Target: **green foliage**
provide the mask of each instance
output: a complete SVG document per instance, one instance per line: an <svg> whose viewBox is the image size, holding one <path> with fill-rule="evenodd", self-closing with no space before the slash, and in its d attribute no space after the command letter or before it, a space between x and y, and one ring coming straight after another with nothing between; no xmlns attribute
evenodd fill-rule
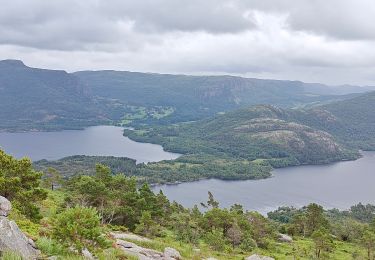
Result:
<svg viewBox="0 0 375 260"><path fill-rule="evenodd" d="M215 228L205 234L205 240L208 245L214 250L219 251L223 251L225 248L226 244L226 240L223 234L223 230L217 229Z"/></svg>
<svg viewBox="0 0 375 260"><path fill-rule="evenodd" d="M328 232L327 230L322 227L313 232L311 236L314 242L315 246L315 255L317 258L321 258L325 253L329 253L333 248L334 247L332 238Z"/></svg>
<svg viewBox="0 0 375 260"><path fill-rule="evenodd" d="M368 259L373 259L374 255L375 245L375 233L371 231L367 230L366 230L363 235L361 239L361 241L362 245L366 248L367 254Z"/></svg>
<svg viewBox="0 0 375 260"><path fill-rule="evenodd" d="M138 190L135 178L129 178L124 175L120 174L113 175L110 168L98 164L96 168L96 172L94 176L76 176L67 181L65 188L69 195L66 200L66 205L71 206L78 205L95 207L98 211L101 219L101 223L106 224L124 225L131 230L134 231L137 225L137 231L143 234L152 236L159 233L155 230L149 230L148 221L154 223L168 214L170 209L170 204L166 197L161 193L155 195L147 184L142 185Z"/></svg>
<svg viewBox="0 0 375 260"><path fill-rule="evenodd" d="M170 202L162 192L154 194L147 183L137 187L136 179L120 174L114 174L109 167L97 165L93 176L75 176L63 182L58 190L49 190L47 199L38 203L44 218L40 223L33 223L16 208L10 215L26 233L35 239L38 247L45 256L57 255L59 259L83 259L68 249L76 249L78 254L84 248L88 248L99 259L130 259L115 248L105 249L109 244L105 235L109 230L132 231L154 239L150 241L135 241L139 245L161 251L167 246L177 248L186 259L203 259L213 256L225 259L242 259L255 252L260 254L272 256L276 259L308 259L317 258L342 259L361 259L373 257L375 248L375 220L371 219L373 206L358 204L346 212L335 209L326 211L318 204L311 204L300 209L282 207L268 214L268 218L256 212L246 211L241 205L235 204L228 209L222 209L212 193L208 193L208 200L205 204L205 211L201 212L197 206L187 209L175 202ZM287 231L293 235L294 243L276 243L280 230ZM193 249L198 247L200 251Z"/></svg>
<svg viewBox="0 0 375 260"><path fill-rule="evenodd" d="M93 176L96 172L96 164L102 164L108 166L112 172L119 172L123 173L127 175L136 175L135 168L136 170L136 161L132 159L128 158L121 157L103 156L92 156L77 155L73 156L65 157L55 161L40 160L33 163L34 168L40 171L44 172L45 176L49 174L50 168L56 169L58 173L66 178L71 177L78 174L84 175L88 175Z"/></svg>
<svg viewBox="0 0 375 260"><path fill-rule="evenodd" d="M307 234L311 234L315 232L317 230L323 228L328 228L329 224L328 220L326 218L323 213L324 213L323 207L314 203L310 203L307 207L305 214L306 218L306 232Z"/></svg>
<svg viewBox="0 0 375 260"><path fill-rule="evenodd" d="M176 240L186 243L195 244L193 245L198 245L202 232L198 222L201 216L199 215L190 214L186 212L181 212L179 213L174 213L171 217L171 227L174 232L175 232Z"/></svg>
<svg viewBox="0 0 375 260"><path fill-rule="evenodd" d="M100 226L100 219L96 210L92 208L75 207L66 210L58 215L54 221L52 234L55 239L60 242L68 246L71 246L81 252L84 248L93 249L97 249L106 246L106 241L102 234L102 229Z"/></svg>
<svg viewBox="0 0 375 260"><path fill-rule="evenodd" d="M331 226L332 234L333 234L343 241L355 242L359 240L361 237L363 233L365 228L363 224L349 217L344 217L346 218L339 219L332 221Z"/></svg>
<svg viewBox="0 0 375 260"><path fill-rule="evenodd" d="M160 230L161 228L159 224L158 224L152 219L151 214L149 211L143 211L140 219L139 224L137 224L135 228L135 232L142 235L150 237L154 237L155 236L160 235Z"/></svg>
<svg viewBox="0 0 375 260"><path fill-rule="evenodd" d="M4 151L0 150L0 195L10 200L15 208L19 210L23 214L32 220L36 220L40 219L39 208L34 204L46 198L46 191L39 187L42 173L34 171L30 160L26 158L18 160L9 155L5 154Z"/></svg>
<svg viewBox="0 0 375 260"><path fill-rule="evenodd" d="M127 255L124 253L119 249L113 248L109 248L98 254L97 255L98 259L101 260L118 260L118 259L122 260L129 259L134 260L138 260L138 258L134 256L131 256Z"/></svg>
<svg viewBox="0 0 375 260"><path fill-rule="evenodd" d="M23 260L22 256L16 252L11 251L7 250L8 251L0 252L0 259L3 260Z"/></svg>
<svg viewBox="0 0 375 260"><path fill-rule="evenodd" d="M53 190L57 187L61 186L62 182L62 177L60 173L55 169L51 167L50 167L45 171L44 172L42 186L47 189L49 189Z"/></svg>
<svg viewBox="0 0 375 260"><path fill-rule="evenodd" d="M370 222L375 218L375 206L370 204L364 205L362 203L358 203L360 204L355 205L350 208L350 215L356 219L361 221L369 223Z"/></svg>
<svg viewBox="0 0 375 260"><path fill-rule="evenodd" d="M45 237L40 237L36 242L36 244L38 248L43 254L48 256L65 255L69 252L68 251L61 243L49 238Z"/></svg>
<svg viewBox="0 0 375 260"><path fill-rule="evenodd" d="M297 209L293 207L279 207L277 210L270 212L267 213L268 218L273 220L279 222L286 224L286 223L290 223L295 215L299 213L298 209Z"/></svg>
<svg viewBox="0 0 375 260"><path fill-rule="evenodd" d="M16 208L13 208L8 217L17 223L17 224L21 230L29 236L35 238L39 237L40 225L36 220L31 220L23 214Z"/></svg>
<svg viewBox="0 0 375 260"><path fill-rule="evenodd" d="M240 245L241 250L248 251L252 251L257 248L257 244L255 240L252 238L250 238L252 237L248 235L246 236L245 236Z"/></svg>
<svg viewBox="0 0 375 260"><path fill-rule="evenodd" d="M288 227L288 233L293 235L297 235L310 236L317 230L321 228L329 229L329 222L326 216L325 216L323 208L321 206L314 203L311 203L306 207L294 213L293 213L290 224Z"/></svg>

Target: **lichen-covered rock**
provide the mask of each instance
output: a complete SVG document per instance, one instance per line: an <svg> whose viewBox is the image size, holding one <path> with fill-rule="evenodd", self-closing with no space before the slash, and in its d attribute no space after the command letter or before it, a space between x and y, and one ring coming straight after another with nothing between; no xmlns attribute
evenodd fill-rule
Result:
<svg viewBox="0 0 375 260"><path fill-rule="evenodd" d="M135 244L134 243L118 239L116 242L117 246L121 249L126 253L138 257L138 259L143 260L149 260L160 259L160 260L164 259L164 257L163 253L155 250L144 248Z"/></svg>
<svg viewBox="0 0 375 260"><path fill-rule="evenodd" d="M4 197L0 196L0 216L7 217L9 213L11 210L11 204L8 199L7 199Z"/></svg>
<svg viewBox="0 0 375 260"><path fill-rule="evenodd" d="M179 260L183 258L181 256L180 253L175 249L170 247L166 247L164 250L164 257L167 259L175 259Z"/></svg>
<svg viewBox="0 0 375 260"><path fill-rule="evenodd" d="M285 234L281 234L280 232L278 239L280 242L289 243L293 242L293 241L292 237L289 236Z"/></svg>
<svg viewBox="0 0 375 260"><path fill-rule="evenodd" d="M35 247L34 243L29 240L22 232L14 221L11 221L4 216L0 216L0 251L4 251L8 250L13 251L18 253L25 259L37 259L39 252Z"/></svg>
<svg viewBox="0 0 375 260"><path fill-rule="evenodd" d="M91 252L86 248L85 248L82 250L82 254L85 259L87 259L91 260L95 259Z"/></svg>
<svg viewBox="0 0 375 260"><path fill-rule="evenodd" d="M169 247L165 248L164 253L154 250L142 247L137 245L137 244L119 239L116 240L116 245L122 250L126 253L134 256L138 257L139 260L181 260L182 258L180 254L176 249L172 248Z"/></svg>
<svg viewBox="0 0 375 260"><path fill-rule="evenodd" d="M259 254L254 254L246 258L244 259L246 260L275 260L274 258L266 256L258 255Z"/></svg>

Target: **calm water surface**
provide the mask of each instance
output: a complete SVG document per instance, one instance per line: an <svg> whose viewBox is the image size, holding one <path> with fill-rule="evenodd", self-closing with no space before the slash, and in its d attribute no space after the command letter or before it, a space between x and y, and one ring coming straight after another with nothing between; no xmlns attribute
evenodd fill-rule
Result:
<svg viewBox="0 0 375 260"><path fill-rule="evenodd" d="M156 190L162 189L165 195L171 200L175 200L185 206L190 207L201 202L207 201L207 192L211 191L223 207L228 207L235 203L242 204L247 210L255 210L265 213L274 209L281 205L290 206L303 206L314 201L328 208L335 208L346 209L359 202L375 204L375 152L363 152L363 158L356 161L343 162L321 166L303 166L278 169L273 172L274 177L268 179L253 181L223 181L214 179L176 185L165 185L153 188Z"/></svg>
<svg viewBox="0 0 375 260"><path fill-rule="evenodd" d="M264 213L274 209L281 205L294 206L302 206L312 202L318 203L328 208L335 208L345 209L359 202L375 204L375 152L363 152L364 157L356 161L343 162L321 166L309 166L293 167L275 170L272 178L254 181L223 181L214 179L176 185L167 185L155 187L155 191L161 189L171 200L175 200L188 207L207 201L207 192L211 191L223 207L228 207L235 203L239 203L249 210L257 210ZM84 130L74 130L55 132L1 133L0 134L0 147L8 153L18 157L28 156L33 160L47 159L53 160L72 155L103 155L134 158L138 163L164 160L176 158L180 155L163 151L162 146L151 144L134 142L122 135L124 128L111 126L88 127Z"/></svg>
<svg viewBox="0 0 375 260"><path fill-rule="evenodd" d="M33 161L43 159L54 160L73 155L96 155L109 156L126 157L136 159L137 163L150 162L173 159L177 158L180 155L163 151L163 148L159 145L135 142L123 136L123 128L112 126L97 126L87 128L83 130L70 130L55 132L37 132L15 133L0 133L0 147L10 154L18 158L25 156L30 157Z"/></svg>

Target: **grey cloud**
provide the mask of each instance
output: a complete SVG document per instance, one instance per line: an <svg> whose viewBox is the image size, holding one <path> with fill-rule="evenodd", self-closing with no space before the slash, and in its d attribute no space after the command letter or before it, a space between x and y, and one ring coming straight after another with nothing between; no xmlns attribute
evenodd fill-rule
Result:
<svg viewBox="0 0 375 260"><path fill-rule="evenodd" d="M310 0L284 0L280 1L276 0L264 0L260 1L254 0L244 1L241 3L248 8L252 8L269 12L284 13L289 15L288 23L292 29L319 34L334 38L350 40L375 39L375 1L369 0Z"/></svg>
<svg viewBox="0 0 375 260"><path fill-rule="evenodd" d="M231 74L265 78L295 79L315 82L375 84L375 51L373 47L375 39L374 0L232 0L192 0L188 1L176 0L58 0L49 1L41 0L0 0L0 59L11 58L22 59L31 66L65 69L69 71L88 69L109 69L177 73L206 74Z"/></svg>
<svg viewBox="0 0 375 260"><path fill-rule="evenodd" d="M179 0L155 0L133 1L114 0L109 3L105 1L101 2L102 9L114 14L119 18L126 17L134 21L136 26L141 30L152 31L173 31L177 30L182 31L205 31L213 33L234 33L253 28L253 22L245 16L245 12L238 3L237 1L209 0L202 1L198 0L183 1Z"/></svg>
<svg viewBox="0 0 375 260"><path fill-rule="evenodd" d="M193 0L189 1L169 0L89 0L85 1L65 0L46 1L38 0L23 1L19 0L6 1L0 0L0 43L51 49L89 49L93 46L97 48L105 46L109 43L122 43L125 48L130 42L131 48L144 43L140 41L155 41L153 34L171 33L177 31L184 32L205 31L211 33L235 33L254 28L252 21L246 17L235 1L219 1L209 0L203 1ZM135 41L139 42L132 46Z"/></svg>

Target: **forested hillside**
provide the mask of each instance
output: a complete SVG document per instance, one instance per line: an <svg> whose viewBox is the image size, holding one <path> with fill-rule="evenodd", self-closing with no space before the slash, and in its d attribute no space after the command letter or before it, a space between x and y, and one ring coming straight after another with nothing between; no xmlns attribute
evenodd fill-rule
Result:
<svg viewBox="0 0 375 260"><path fill-rule="evenodd" d="M92 98L90 90L86 87L74 76L64 71L37 69L25 66L21 61L11 60L0 61L0 128L11 130L50 129L63 128L67 127L72 128L85 126L105 122L105 118L97 105Z"/></svg>
<svg viewBox="0 0 375 260"><path fill-rule="evenodd" d="M200 121L160 127L150 127L141 131L125 130L126 135L136 140L151 142L161 144L168 150L185 154L186 155L176 160L181 162L185 161L203 160L208 162L214 160L219 165L219 161L241 161L243 165L257 163L268 164L274 167L283 167L292 165L311 164L319 164L357 158L357 153L348 149L343 145L337 142L334 137L326 132L315 129L300 123L293 110L286 110L271 106L256 106L246 109L238 110Z"/></svg>
<svg viewBox="0 0 375 260"><path fill-rule="evenodd" d="M374 115L375 107L375 92L370 92L357 97L342 101L335 102L321 106L318 106L310 109L296 110L290 110L295 120L314 128L326 131L335 137L339 141L347 146L355 149L370 150L375 150L375 119Z"/></svg>
<svg viewBox="0 0 375 260"><path fill-rule="evenodd" d="M140 107L160 107L173 109L173 113L163 118L155 118L139 115L133 123L147 123L151 124L170 123L195 120L214 115L219 112L231 110L258 104L271 104L283 107L292 107L309 105L343 99L351 96L335 96L331 94L346 94L351 93L343 91L347 87L342 87L342 92L337 91L321 84L308 84L297 81L265 80L228 76L195 76L162 74L114 71L83 71L74 73L78 77L90 87L95 95L118 100L123 103ZM359 87L352 87L353 92L361 92L366 90ZM134 119L130 117L125 119Z"/></svg>

